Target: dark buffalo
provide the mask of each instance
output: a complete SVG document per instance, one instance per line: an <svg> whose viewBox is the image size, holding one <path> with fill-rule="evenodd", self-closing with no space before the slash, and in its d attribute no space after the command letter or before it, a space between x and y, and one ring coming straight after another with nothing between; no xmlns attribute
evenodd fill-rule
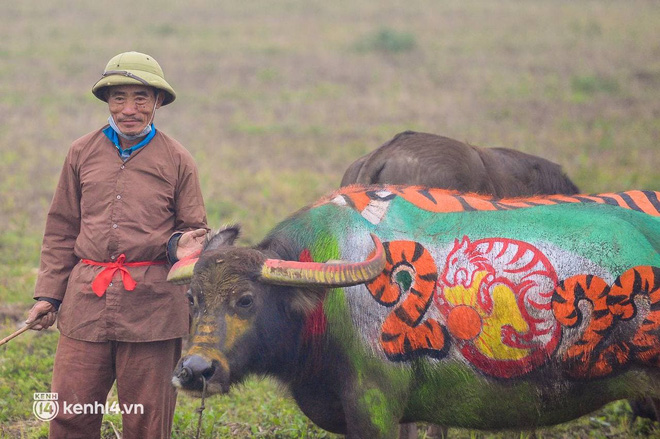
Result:
<svg viewBox="0 0 660 439"><path fill-rule="evenodd" d="M638 417L650 419L652 421L657 422L658 420L657 411L656 413L655 407L659 405L657 401L654 401L650 398L637 398L629 401L631 408L632 413L631 416L631 423L634 423Z"/></svg>
<svg viewBox="0 0 660 439"><path fill-rule="evenodd" d="M364 187L352 186L328 196L279 224L261 243L252 248L232 247L238 229L225 229L210 241L199 258L179 262L170 273L171 281L190 281L194 320L190 350L180 359L172 383L185 390L199 394L206 382L208 393L224 393L251 374L274 376L287 385L302 411L321 428L353 438L395 438L401 422L423 421L443 425L481 429L525 429L572 420L618 398L660 397L660 193L635 191L613 194L497 199L415 187L380 186Z"/></svg>
<svg viewBox="0 0 660 439"><path fill-rule="evenodd" d="M506 197L527 196L539 194L576 194L580 190L563 172L559 165L543 158L506 148L480 148L449 138L432 134L407 131L399 134L375 150L352 163L346 171L341 182L342 187L352 184L387 184L416 185L495 195L500 198Z"/></svg>

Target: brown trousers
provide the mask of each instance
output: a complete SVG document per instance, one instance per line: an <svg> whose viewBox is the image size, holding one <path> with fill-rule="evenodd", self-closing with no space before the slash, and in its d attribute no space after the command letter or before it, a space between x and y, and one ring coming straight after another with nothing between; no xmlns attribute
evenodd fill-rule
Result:
<svg viewBox="0 0 660 439"><path fill-rule="evenodd" d="M52 382L52 392L58 393L59 413L50 423L50 438L99 438L103 414L107 396L116 379L119 407L122 411L123 439L157 439L170 438L177 393L171 383L172 373L181 354L181 339L137 343L112 341L98 343L75 340L61 335L56 352ZM133 409L131 414L126 413L127 409Z"/></svg>

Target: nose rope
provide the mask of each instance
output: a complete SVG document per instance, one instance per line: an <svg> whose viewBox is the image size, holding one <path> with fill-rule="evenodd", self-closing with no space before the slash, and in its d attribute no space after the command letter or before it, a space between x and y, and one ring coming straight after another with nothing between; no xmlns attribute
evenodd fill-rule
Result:
<svg viewBox="0 0 660 439"><path fill-rule="evenodd" d="M199 439L200 435L201 428L202 422L202 418L203 412L205 408L205 399L207 387L206 377L202 376L202 382L203 386L202 390L201 403L200 407L195 410L199 413L199 415L196 435L195 439Z"/></svg>

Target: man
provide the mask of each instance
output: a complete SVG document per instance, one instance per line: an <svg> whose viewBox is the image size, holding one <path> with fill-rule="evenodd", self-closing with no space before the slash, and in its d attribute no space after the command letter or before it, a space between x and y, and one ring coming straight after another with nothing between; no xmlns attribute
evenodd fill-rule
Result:
<svg viewBox="0 0 660 439"><path fill-rule="evenodd" d="M60 334L52 378L52 392L58 393L59 415L50 423L50 437L55 438L99 438L104 405L109 391L116 380L119 406L123 411L123 438L165 438L170 436L176 395L169 380L181 353L181 339L188 333L189 313L185 289L166 283L167 264L200 250L207 229L206 216L195 163L191 155L176 141L155 128L153 122L156 109L175 101L175 92L165 79L160 65L150 56L135 52L126 52L113 57L108 63L102 77L92 88L93 95L107 103L110 111L109 124L76 140L68 152L47 218L38 277L34 295L37 302L30 311L26 323L38 321L34 329L41 330L53 324L57 317Z"/></svg>

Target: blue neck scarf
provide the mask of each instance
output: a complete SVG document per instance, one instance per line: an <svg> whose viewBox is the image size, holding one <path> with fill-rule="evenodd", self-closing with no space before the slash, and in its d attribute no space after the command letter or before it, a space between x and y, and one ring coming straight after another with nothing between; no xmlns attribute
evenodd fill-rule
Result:
<svg viewBox="0 0 660 439"><path fill-rule="evenodd" d="M151 123L150 128L151 128L148 133L144 138L144 139L137 144L125 150L121 148L121 145L118 132L114 129L112 125L104 129L103 132L108 138L115 146L118 150L121 158L125 161L129 158L132 153L144 146L148 144L155 135L156 131L155 127Z"/></svg>

